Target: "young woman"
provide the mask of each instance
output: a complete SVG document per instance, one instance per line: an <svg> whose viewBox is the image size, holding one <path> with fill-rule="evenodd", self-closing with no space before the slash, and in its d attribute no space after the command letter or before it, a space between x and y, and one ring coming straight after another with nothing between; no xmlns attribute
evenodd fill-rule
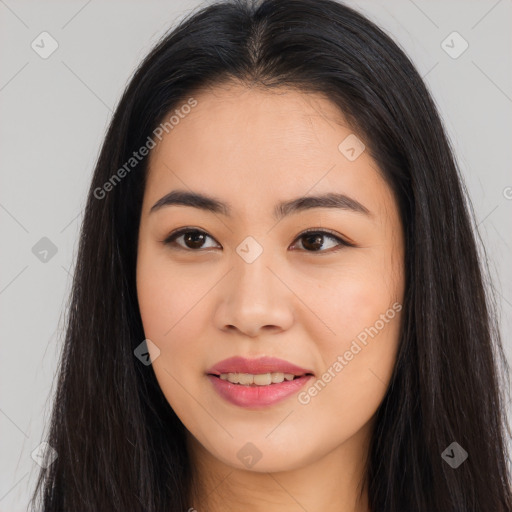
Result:
<svg viewBox="0 0 512 512"><path fill-rule="evenodd" d="M409 59L379 28L350 8L330 0L265 0L218 2L191 15L161 41L140 66L119 102L94 172L84 218L66 336L48 443L59 455L41 474L33 499L45 511L202 511L503 512L512 511L512 495L505 440L510 432L505 416L507 364L483 281L483 274L457 168L433 101Z"/></svg>

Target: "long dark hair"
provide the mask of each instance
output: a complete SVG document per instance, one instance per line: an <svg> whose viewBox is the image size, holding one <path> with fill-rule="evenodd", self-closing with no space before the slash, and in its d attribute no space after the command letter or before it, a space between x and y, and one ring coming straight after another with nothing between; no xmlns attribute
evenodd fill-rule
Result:
<svg viewBox="0 0 512 512"><path fill-rule="evenodd" d="M372 512L511 512L512 498L505 437L510 431L505 412L506 395L498 383L510 384L509 370L498 331L493 300L472 229L471 212L451 150L433 100L410 60L383 31L357 12L332 0L234 0L216 3L191 14L159 42L141 64L124 92L111 122L94 173L85 210L58 381L47 442L57 451L58 457L47 469L41 471L31 503L39 498L43 511L144 511L153 512L186 510L192 472L186 448L185 428L163 396L151 366L143 365L133 352L145 338L136 295L135 269L138 231L148 158L143 158L132 168L125 166L135 151L145 145L163 119L201 88L230 80L266 88L283 87L325 95L342 110L395 192L405 232L405 264L406 286L399 353L388 391L378 410L365 476ZM456 441L468 454L467 460L454 470L442 454Z"/></svg>

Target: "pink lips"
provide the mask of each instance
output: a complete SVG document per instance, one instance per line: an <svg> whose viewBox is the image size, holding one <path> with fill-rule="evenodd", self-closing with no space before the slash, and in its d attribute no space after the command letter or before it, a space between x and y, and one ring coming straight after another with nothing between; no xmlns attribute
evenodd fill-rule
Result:
<svg viewBox="0 0 512 512"><path fill-rule="evenodd" d="M314 373L310 370L306 369L297 366L284 360L272 357L263 357L256 359L248 359L241 357L232 357L219 362L207 371L208 374L212 374L219 375L223 373L240 373L259 374L279 372L297 375L304 375L308 373Z"/></svg>
<svg viewBox="0 0 512 512"><path fill-rule="evenodd" d="M294 394L312 378L312 371L298 366L281 359L270 357L263 357L256 359L247 359L240 357L232 357L218 363L207 371L208 378L219 395L234 405L249 408L259 408L269 406L281 401ZM260 374L277 372L297 375L294 380L262 386L256 385L245 385L235 384L219 378L220 374L227 373L239 373Z"/></svg>

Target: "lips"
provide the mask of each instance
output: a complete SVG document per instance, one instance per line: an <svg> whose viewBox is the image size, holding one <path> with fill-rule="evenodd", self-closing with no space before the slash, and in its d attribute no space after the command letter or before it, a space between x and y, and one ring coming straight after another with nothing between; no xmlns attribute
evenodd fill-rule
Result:
<svg viewBox="0 0 512 512"><path fill-rule="evenodd" d="M256 385L246 386L232 383L213 375L207 375L212 387L223 400L235 406L253 410L261 410L275 405L288 399L297 394L310 380L314 378L312 375L296 377L290 381L260 386Z"/></svg>
<svg viewBox="0 0 512 512"><path fill-rule="evenodd" d="M240 373L258 375L268 373L279 373L292 374L296 376L313 375L312 370L303 368L282 359L271 357L263 357L255 359L248 359L241 357L231 357L216 364L205 372L209 375L218 376L222 374L235 373Z"/></svg>
<svg viewBox="0 0 512 512"><path fill-rule="evenodd" d="M255 359L248 359L241 357L232 357L219 362L207 371L207 377L216 392L221 397L228 402L239 407L254 409L265 408L276 404L294 395L314 377L311 370L300 367L285 360L272 357L262 357ZM261 382L250 384L235 383L241 378L245 381L249 377L250 373ZM273 377L270 383L268 373ZM235 382L229 382L231 378L235 378ZM266 378L262 378L263 374L267 374Z"/></svg>

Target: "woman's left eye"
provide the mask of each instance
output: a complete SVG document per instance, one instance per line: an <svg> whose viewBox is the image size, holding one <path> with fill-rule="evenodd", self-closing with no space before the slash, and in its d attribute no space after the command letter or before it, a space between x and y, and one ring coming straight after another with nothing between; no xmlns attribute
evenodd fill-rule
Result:
<svg viewBox="0 0 512 512"><path fill-rule="evenodd" d="M162 242L166 245L176 245L181 249L195 251L202 249L209 249L215 246L204 247L205 239L215 240L203 230L188 228L183 228L172 234ZM353 247L353 244L329 232L320 230L310 230L299 235L296 240L303 240L302 245L307 252L334 252L325 250L324 244L324 239L329 239L335 243L326 249L337 247ZM179 239L183 239L181 243L177 243ZM323 248L324 250L318 250Z"/></svg>
<svg viewBox="0 0 512 512"><path fill-rule="evenodd" d="M315 231L311 230L301 234L296 240L304 239L306 241L301 243L303 247L309 246L312 250L307 249L307 252L334 252L340 249L340 247L352 247L353 245L340 237L333 234L329 232L323 231ZM321 250L317 250L324 245L323 240L328 239L335 242L329 249L331 249L334 247L339 247L333 251Z"/></svg>

